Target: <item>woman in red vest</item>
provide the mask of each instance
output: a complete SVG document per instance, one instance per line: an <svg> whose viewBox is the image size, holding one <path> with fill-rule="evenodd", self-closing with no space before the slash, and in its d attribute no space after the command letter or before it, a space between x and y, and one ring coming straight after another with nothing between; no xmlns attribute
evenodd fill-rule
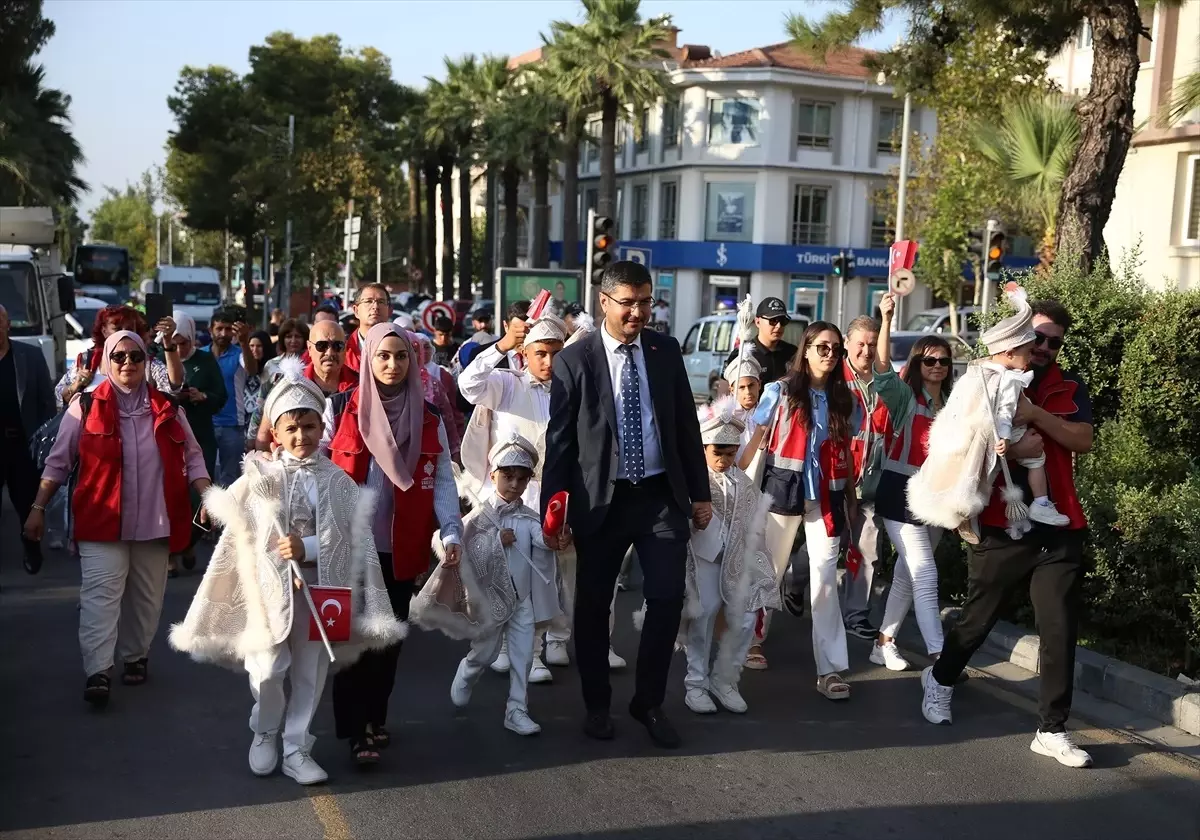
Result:
<svg viewBox="0 0 1200 840"><path fill-rule="evenodd" d="M839 603L836 577L841 535L846 524L847 505L854 505L854 496L845 492L852 473L851 439L861 423L861 412L843 376L844 341L839 329L829 322L817 321L808 326L787 376L768 385L753 418L760 428L749 445L767 441L763 493L772 499L766 532L766 546L781 581L797 535L803 526L809 555L814 657L818 673L817 690L831 700L848 699L850 688L840 673L848 669L846 636ZM767 632L765 617L756 644L750 651L746 665L754 667L753 656L762 659L760 644Z"/></svg>
<svg viewBox="0 0 1200 840"><path fill-rule="evenodd" d="M74 397L64 416L44 470L36 501L24 528L28 538L38 540L44 532L44 506L77 464L78 470L73 497L74 536L79 548L81 576L79 637L86 675L85 700L101 708L108 703L114 652L123 662L122 682L138 686L147 680L147 653L157 629L165 591L169 555L186 549L191 539L192 515L188 486L201 495L210 483L202 452L182 411L146 378L147 356L142 337L123 329L107 337L99 370L106 378L93 392Z"/></svg>
<svg viewBox="0 0 1200 840"><path fill-rule="evenodd" d="M445 425L425 399L418 358L403 329L387 321L371 327L363 343L360 385L331 396L326 408L323 447L333 462L375 493L374 537L392 607L398 620L406 621L416 579L430 569L432 536L439 528L448 566L459 562L462 526ZM337 737L350 740L353 761L361 765L378 762L378 751L391 743L385 720L401 647L400 642L382 651L368 651L357 663L335 675L333 693Z"/></svg>
<svg viewBox="0 0 1200 840"><path fill-rule="evenodd" d="M874 378L876 392L889 417L885 424L885 453L876 494L876 512L880 515L898 557L878 637L870 656L871 661L898 672L910 667L893 641L908 611L912 607L929 656L936 658L943 648L943 634L938 601L938 581L933 549L941 533L913 518L907 503L908 478L917 473L926 458L928 432L935 416L943 406L953 384L952 353L948 341L936 335L923 336L913 345L906 366L899 375L892 369L890 349L891 316L896 302L891 292L881 299L881 325Z"/></svg>

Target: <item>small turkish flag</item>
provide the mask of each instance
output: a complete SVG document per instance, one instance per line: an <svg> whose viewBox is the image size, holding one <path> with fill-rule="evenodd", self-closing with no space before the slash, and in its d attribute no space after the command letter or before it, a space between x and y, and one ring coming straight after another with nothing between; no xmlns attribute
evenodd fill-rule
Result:
<svg viewBox="0 0 1200 840"><path fill-rule="evenodd" d="M561 491L552 496L547 506L545 518L543 525L543 534L548 537L556 538L562 535L567 525L568 495L567 491Z"/></svg>
<svg viewBox="0 0 1200 840"><path fill-rule="evenodd" d="M351 589L344 587L320 586L310 586L309 590L317 613L324 626L326 636L330 642L346 642L350 640L352 622ZM321 641L321 635L316 625L316 617L310 615L309 641Z"/></svg>
<svg viewBox="0 0 1200 840"><path fill-rule="evenodd" d="M846 569L852 579L856 579L860 570L861 566L865 559L857 546L851 544L847 550Z"/></svg>
<svg viewBox="0 0 1200 840"><path fill-rule="evenodd" d="M543 316L551 299L551 294L549 290L541 290L531 303L527 315L527 321L531 322Z"/></svg>

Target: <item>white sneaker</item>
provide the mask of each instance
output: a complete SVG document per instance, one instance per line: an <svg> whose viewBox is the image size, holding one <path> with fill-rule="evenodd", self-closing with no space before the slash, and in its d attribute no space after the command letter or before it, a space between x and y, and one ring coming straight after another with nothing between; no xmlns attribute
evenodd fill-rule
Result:
<svg viewBox="0 0 1200 840"><path fill-rule="evenodd" d="M465 678L464 673L466 660L465 659L460 662L450 689L450 697L453 704L456 708L465 708L469 703L472 692L472 686L469 681Z"/></svg>
<svg viewBox="0 0 1200 840"><path fill-rule="evenodd" d="M626 660L617 654L610 645L608 653L608 662L610 670L619 670L625 668L627 664Z"/></svg>
<svg viewBox="0 0 1200 840"><path fill-rule="evenodd" d="M952 724L951 703L953 688L940 685L932 676L932 666L928 666L921 672L921 683L924 693L922 704L922 712L927 721L934 724Z"/></svg>
<svg viewBox="0 0 1200 840"><path fill-rule="evenodd" d="M535 735L541 732L541 727L537 723L533 721L525 710L517 709L507 711L504 721L504 727L509 730L523 736L530 736Z"/></svg>
<svg viewBox="0 0 1200 840"><path fill-rule="evenodd" d="M542 661L541 657L535 656L532 661L529 677L529 683L540 684L550 683L554 680L550 671Z"/></svg>
<svg viewBox="0 0 1200 840"><path fill-rule="evenodd" d="M898 672L907 670L910 666L909 662L903 657L894 641L890 641L881 645L876 641L869 656L869 661L875 664L884 666L889 670Z"/></svg>
<svg viewBox="0 0 1200 840"><path fill-rule="evenodd" d="M1053 733L1046 733L1039 730L1030 745L1031 751L1041 755L1053 758L1066 767L1082 768L1091 767L1092 759L1088 753L1074 744L1068 732Z"/></svg>
<svg viewBox="0 0 1200 840"><path fill-rule="evenodd" d="M322 783L328 780L328 775L311 757L307 752L300 750L282 758L282 773L302 785L310 785Z"/></svg>
<svg viewBox="0 0 1200 840"><path fill-rule="evenodd" d="M690 688L686 691L685 698L685 703L690 710L698 714L711 714L717 711L716 706L709 694L705 689L699 688Z"/></svg>
<svg viewBox="0 0 1200 840"><path fill-rule="evenodd" d="M746 712L748 707L737 688L733 685L716 680L710 680L710 692L726 711L737 714L742 714Z"/></svg>
<svg viewBox="0 0 1200 840"><path fill-rule="evenodd" d="M1058 512L1052 501L1044 503L1035 503L1030 505L1028 515L1031 520L1046 525L1056 527L1064 527L1070 523L1069 517Z"/></svg>
<svg viewBox="0 0 1200 840"><path fill-rule="evenodd" d="M548 639L545 652L545 664L558 667L568 666L570 661L566 643L565 641L555 640Z"/></svg>
<svg viewBox="0 0 1200 840"><path fill-rule="evenodd" d="M506 673L510 670L511 664L507 649L507 640L503 640L500 652L495 660L491 663L490 668L497 673Z"/></svg>
<svg viewBox="0 0 1200 840"><path fill-rule="evenodd" d="M276 730L256 734L249 751L249 764L252 771L256 776L267 776L274 772L278 764L278 734Z"/></svg>

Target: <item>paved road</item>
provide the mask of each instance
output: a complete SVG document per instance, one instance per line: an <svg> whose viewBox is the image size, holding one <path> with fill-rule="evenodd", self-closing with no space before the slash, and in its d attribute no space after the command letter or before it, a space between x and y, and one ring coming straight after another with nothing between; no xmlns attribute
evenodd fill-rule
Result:
<svg viewBox="0 0 1200 840"><path fill-rule="evenodd" d="M348 767L342 743L333 740L328 695L317 717L315 755L332 774L332 784L304 790L283 776L256 780L246 768L250 699L244 676L197 664L169 650L161 634L151 658L151 682L138 689L116 686L108 712L96 714L84 707L76 635L77 568L56 554L36 579L19 571L12 510L6 504L0 534L0 792L0 837L129 838L197 837L404 838L774 838L1194 838L1200 835L1200 772L1192 765L1105 730L1083 729L1080 739L1096 757L1095 770L1071 771L1028 751L1033 721L1028 703L978 678L960 689L954 727L931 727L919 716L917 673L896 675L867 664L867 643L852 642L854 699L837 706L815 693L807 622L782 619L770 646L772 671L746 674L743 685L751 713L697 718L682 705L682 658L676 657L669 708L687 742L680 752L658 751L618 704L618 740L606 744L589 741L580 733L581 705L574 669L558 670L555 685L531 687L531 711L545 729L539 738L522 740L501 728L505 679L487 675L466 715L453 713L447 690L463 644L417 632L406 646L391 710L395 742L377 771L361 776ZM195 575L170 582L164 619L179 621L199 578ZM622 595L617 648L628 656L636 643L627 618L637 596ZM632 674L614 679L616 704L632 694Z"/></svg>

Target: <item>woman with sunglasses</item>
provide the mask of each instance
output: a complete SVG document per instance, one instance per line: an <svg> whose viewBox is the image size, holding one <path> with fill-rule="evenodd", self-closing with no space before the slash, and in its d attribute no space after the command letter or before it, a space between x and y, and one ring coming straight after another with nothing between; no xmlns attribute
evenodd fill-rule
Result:
<svg viewBox="0 0 1200 840"><path fill-rule="evenodd" d="M909 668L909 662L900 654L894 639L909 609L913 607L928 654L936 659L943 647L943 635L938 600L938 581L933 549L940 534L914 518L907 503L907 488L910 477L918 472L926 457L928 434L934 418L944 405L953 384L951 345L936 334L922 337L913 344L907 363L898 375L892 368L890 338L892 316L896 303L895 294L887 293L880 302L881 329L877 346L874 379L876 394L889 413L885 431L885 453L876 496L876 509L898 554L898 558L878 637L869 659L897 672Z"/></svg>
<svg viewBox="0 0 1200 840"><path fill-rule="evenodd" d="M190 543L193 519L189 491L201 494L211 484L200 448L185 416L174 401L148 381L146 345L138 334L123 329L105 339L99 371L107 377L94 391L74 398L67 410L47 462L33 509L24 526L27 539L40 540L44 531L44 506L77 464L78 476L74 491L74 536L79 548L81 573L79 638L86 678L84 700L100 708L108 703L114 654L122 660L122 683L132 686L143 684L148 677L147 656L158 625L164 597L169 553L182 552Z"/></svg>
<svg viewBox="0 0 1200 840"><path fill-rule="evenodd" d="M861 424L861 409L846 383L843 363L844 345L842 334L834 324L817 320L806 328L798 351L785 378L768 385L753 417L759 428L748 446L766 446L763 494L772 498L766 530L766 546L776 569L777 583L782 581L798 531L803 527L809 556L813 646L818 691L832 701L849 699L850 687L840 673L848 669L847 643L837 588L837 567L841 536L855 495L845 492L852 473L851 439ZM769 613L748 656L762 658L761 645L767 634Z"/></svg>
<svg viewBox="0 0 1200 840"><path fill-rule="evenodd" d="M444 423L426 402L418 358L405 330L388 321L371 326L361 346L360 385L330 397L325 409L322 450L358 484L370 487L376 494L373 531L387 593L397 620L407 621L416 580L430 569L432 536L439 527L447 565L458 563L462 530L458 497L451 465L449 443ZM399 642L385 649L367 651L356 663L335 675L333 693L336 734L339 739L349 739L352 761L361 766L379 761L379 750L391 744L386 722L401 646Z"/></svg>

